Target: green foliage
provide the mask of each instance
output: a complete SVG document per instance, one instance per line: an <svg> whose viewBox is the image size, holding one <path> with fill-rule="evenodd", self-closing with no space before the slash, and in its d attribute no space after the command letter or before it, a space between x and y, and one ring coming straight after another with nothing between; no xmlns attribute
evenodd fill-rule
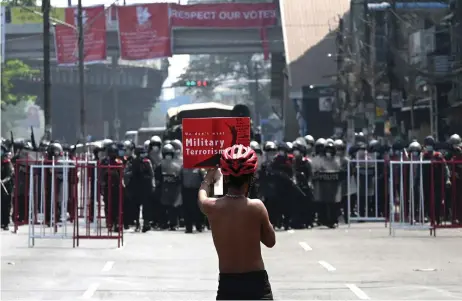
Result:
<svg viewBox="0 0 462 301"><path fill-rule="evenodd" d="M236 91L241 91L248 95L247 103L252 106L256 98L258 101L256 107L261 110L265 111L264 116L269 108L263 108L265 103L268 103L268 85L260 82L257 88L255 79L269 78L269 63L264 61L261 55L245 54L243 55L206 55L192 56L189 65L184 73L173 86L181 86L185 81L194 80L207 80L209 84L205 87L187 87L185 92L196 96L197 97L213 100L215 94L214 91L219 86L229 87ZM232 82L240 82L239 84Z"/></svg>
<svg viewBox="0 0 462 301"><path fill-rule="evenodd" d="M1 1L2 5L20 6L37 6L36 1L37 0L8 0L6 1Z"/></svg>
<svg viewBox="0 0 462 301"><path fill-rule="evenodd" d="M14 94L11 92L13 88L13 79L20 77L26 77L38 73L38 70L32 69L30 66L19 60L9 60L4 64L2 64L1 77L1 107L3 111L6 105L16 105L19 101L34 98L29 95L18 94Z"/></svg>

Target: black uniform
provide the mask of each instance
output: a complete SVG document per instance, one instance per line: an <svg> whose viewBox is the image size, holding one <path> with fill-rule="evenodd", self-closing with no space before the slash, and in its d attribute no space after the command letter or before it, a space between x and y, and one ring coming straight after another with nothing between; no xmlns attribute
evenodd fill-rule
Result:
<svg viewBox="0 0 462 301"><path fill-rule="evenodd" d="M106 222L109 229L113 226L115 232L119 230L119 223L120 209L119 205L122 200L121 187L121 178L123 171L123 163L120 159L116 158L116 153L111 152L114 150L108 149L108 158L104 159L101 165L102 182L103 200L105 207Z"/></svg>
<svg viewBox="0 0 462 301"><path fill-rule="evenodd" d="M183 208L184 218L186 233L192 233L193 225L195 226L197 231L201 232L203 229L204 220L204 216L200 210L197 202L198 190L204 177L203 172L199 169L183 169L182 174L182 190Z"/></svg>
<svg viewBox="0 0 462 301"><path fill-rule="evenodd" d="M3 230L8 230L8 226L10 222L10 216L12 200L12 196L14 179L14 171L13 166L10 160L6 156L2 148L2 156L1 161L2 159L1 172L1 210L1 226Z"/></svg>
<svg viewBox="0 0 462 301"><path fill-rule="evenodd" d="M134 216L138 228L139 224L140 206L142 206L143 226L143 232L150 230L150 223L153 219L152 215L153 205L152 195L153 191L153 186L154 172L152 164L149 158L146 157L146 154L137 149L137 157L132 160L132 178L130 182L130 189L136 208Z"/></svg>

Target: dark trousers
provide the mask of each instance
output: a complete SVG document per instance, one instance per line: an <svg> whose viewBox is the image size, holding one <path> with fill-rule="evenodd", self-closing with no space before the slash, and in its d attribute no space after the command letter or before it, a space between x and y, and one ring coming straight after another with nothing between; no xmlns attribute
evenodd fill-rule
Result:
<svg viewBox="0 0 462 301"><path fill-rule="evenodd" d="M164 205L163 208L163 213L162 226L166 227L175 228L178 226L178 212L179 208L171 205Z"/></svg>
<svg viewBox="0 0 462 301"><path fill-rule="evenodd" d="M0 188L1 189L2 189L1 198L1 226L5 226L9 225L10 221L11 203L12 198L11 197L11 193L7 194L3 189L3 188Z"/></svg>
<svg viewBox="0 0 462 301"><path fill-rule="evenodd" d="M281 200L280 200L276 198L266 198L265 200L265 204L267 208L270 220L270 221L274 227L275 226L280 227L282 223L282 211Z"/></svg>
<svg viewBox="0 0 462 301"><path fill-rule="evenodd" d="M318 220L320 224L330 227L338 223L338 209L339 203L331 202L319 202L317 203L318 209Z"/></svg>
<svg viewBox="0 0 462 301"><path fill-rule="evenodd" d="M17 204L15 204L14 211L14 215L20 223L26 221L26 212L26 201L27 199L25 195L18 195L17 198ZM17 213L16 210L16 205L17 207Z"/></svg>
<svg viewBox="0 0 462 301"><path fill-rule="evenodd" d="M258 271L243 273L220 273L218 289L216 300L273 300L272 291L267 272L263 269L262 271Z"/></svg>
<svg viewBox="0 0 462 301"><path fill-rule="evenodd" d="M119 217L121 212L119 205L120 201L122 201L120 197L119 187L117 186L113 186L115 187L110 188L111 190L109 195L109 191L105 191L105 193L103 196L104 207L106 219L107 226L109 227L113 225L118 225L119 221Z"/></svg>
<svg viewBox="0 0 462 301"><path fill-rule="evenodd" d="M193 225L195 226L197 230L202 230L204 221L204 217L199 208L197 200L198 193L198 189L188 188L183 188L182 192L183 204L183 209L184 219L186 231L192 231Z"/></svg>

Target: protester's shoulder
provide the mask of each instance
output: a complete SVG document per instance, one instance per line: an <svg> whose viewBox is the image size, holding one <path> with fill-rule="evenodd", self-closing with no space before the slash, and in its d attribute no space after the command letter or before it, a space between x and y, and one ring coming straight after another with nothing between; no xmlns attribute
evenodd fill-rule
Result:
<svg viewBox="0 0 462 301"><path fill-rule="evenodd" d="M249 197L248 201L248 205L255 208L260 209L261 209L265 207L263 202L259 199L250 199Z"/></svg>

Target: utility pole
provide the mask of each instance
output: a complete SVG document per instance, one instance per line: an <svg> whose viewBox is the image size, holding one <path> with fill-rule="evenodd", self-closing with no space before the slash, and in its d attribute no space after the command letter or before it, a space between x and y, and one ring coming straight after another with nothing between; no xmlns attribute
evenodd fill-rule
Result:
<svg viewBox="0 0 462 301"><path fill-rule="evenodd" d="M259 113L259 72L258 65L256 62L254 66L255 82L255 96L254 103L255 121L255 125L258 126L260 125L260 117L258 111Z"/></svg>
<svg viewBox="0 0 462 301"><path fill-rule="evenodd" d="M85 115L85 84L84 79L85 81L84 66L84 34L83 19L83 15L82 0L78 0L78 61L79 83L80 107L80 138L85 140L86 136L86 130L85 128L86 124Z"/></svg>
<svg viewBox="0 0 462 301"><path fill-rule="evenodd" d="M71 7L72 5L72 0L68 0L68 7Z"/></svg>
<svg viewBox="0 0 462 301"><path fill-rule="evenodd" d="M389 93L387 109L388 115L388 120L390 123L390 128L396 127L396 119L393 108L392 99L395 80L394 71L395 62L394 57L394 52L397 47L396 38L396 34L397 22L395 14L396 4L396 0L391 0L391 5L388 14L388 29L387 38L388 42L387 49L387 72L389 83Z"/></svg>
<svg viewBox="0 0 462 301"><path fill-rule="evenodd" d="M51 99L51 90L50 53L50 10L51 6L50 4L50 0L42 0L43 26L43 67L44 85L43 89L44 97L44 111L45 127L44 138L47 140L51 140L52 132Z"/></svg>

